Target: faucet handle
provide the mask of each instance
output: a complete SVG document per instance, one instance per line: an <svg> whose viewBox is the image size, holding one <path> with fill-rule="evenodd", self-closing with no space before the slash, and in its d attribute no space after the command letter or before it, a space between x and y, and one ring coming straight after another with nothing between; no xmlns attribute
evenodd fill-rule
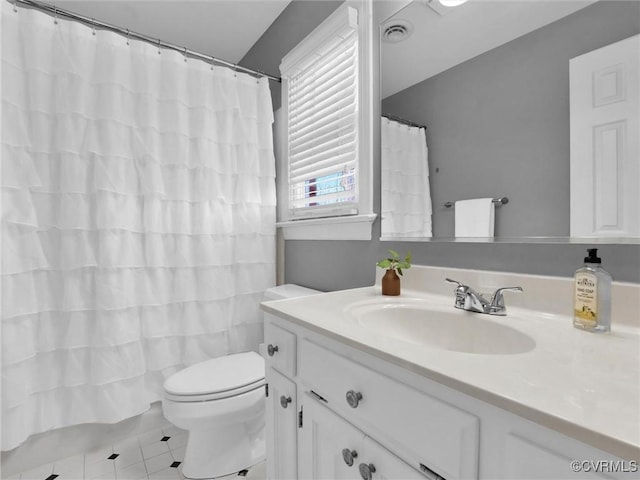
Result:
<svg viewBox="0 0 640 480"><path fill-rule="evenodd" d="M496 310L504 310L505 308L503 292L507 291L516 292L523 292L522 287L516 286L514 287L508 287L498 288L494 293L491 299L490 304L490 308Z"/></svg>
<svg viewBox="0 0 640 480"><path fill-rule="evenodd" d="M459 281L448 278L445 278L445 282L458 285L458 288L468 288L467 286L460 282Z"/></svg>

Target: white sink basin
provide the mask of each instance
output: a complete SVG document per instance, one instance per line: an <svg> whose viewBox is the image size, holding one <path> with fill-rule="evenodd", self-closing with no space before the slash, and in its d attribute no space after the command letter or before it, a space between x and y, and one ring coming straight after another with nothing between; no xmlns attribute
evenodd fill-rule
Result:
<svg viewBox="0 0 640 480"><path fill-rule="evenodd" d="M494 355L503 355L525 353L535 348L535 342L531 337L508 326L509 317L491 316L455 309L453 305L445 306L418 299L392 298L381 298L354 303L348 306L345 311L347 317L369 331L410 343L438 349L475 354Z"/></svg>

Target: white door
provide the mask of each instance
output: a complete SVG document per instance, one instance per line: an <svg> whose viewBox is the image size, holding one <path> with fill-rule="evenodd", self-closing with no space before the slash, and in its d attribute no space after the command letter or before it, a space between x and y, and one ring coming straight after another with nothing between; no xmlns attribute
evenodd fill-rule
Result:
<svg viewBox="0 0 640 480"><path fill-rule="evenodd" d="M266 443L267 457L267 477L271 480L297 479L297 460L296 456L297 446L297 415L296 384L270 367L267 371L268 391L266 406L267 439Z"/></svg>
<svg viewBox="0 0 640 480"><path fill-rule="evenodd" d="M639 139L640 125L638 120L640 107L639 85L640 34L575 58L570 61L570 79L571 191L571 236L640 237L640 156Z"/></svg>

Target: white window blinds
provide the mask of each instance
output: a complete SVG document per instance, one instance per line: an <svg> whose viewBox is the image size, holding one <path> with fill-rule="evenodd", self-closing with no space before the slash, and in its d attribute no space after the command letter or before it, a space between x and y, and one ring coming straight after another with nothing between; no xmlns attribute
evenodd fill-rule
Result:
<svg viewBox="0 0 640 480"><path fill-rule="evenodd" d="M358 214L358 143L359 87L357 11L347 7L320 37L311 38L312 47L302 53L296 52L294 64L287 66L286 58L281 69L286 85L288 153L289 213L291 218L301 218Z"/></svg>

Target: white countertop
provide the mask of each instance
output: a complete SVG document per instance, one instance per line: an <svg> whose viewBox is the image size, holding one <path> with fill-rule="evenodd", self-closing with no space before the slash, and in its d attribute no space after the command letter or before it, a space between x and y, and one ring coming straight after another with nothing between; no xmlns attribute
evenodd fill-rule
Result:
<svg viewBox="0 0 640 480"><path fill-rule="evenodd" d="M625 459L640 460L640 330L630 325L615 325L610 334L593 334L575 329L569 316L509 306L507 297L508 314L505 318L464 312L470 315L481 315L483 320L505 324L534 338L536 347L525 353L502 355L471 354L426 347L381 335L366 329L349 319L344 310L348 304L382 297L378 285L305 297L263 303L263 310L323 334L431 379ZM419 298L453 309L453 295L429 294L404 288L400 298Z"/></svg>

